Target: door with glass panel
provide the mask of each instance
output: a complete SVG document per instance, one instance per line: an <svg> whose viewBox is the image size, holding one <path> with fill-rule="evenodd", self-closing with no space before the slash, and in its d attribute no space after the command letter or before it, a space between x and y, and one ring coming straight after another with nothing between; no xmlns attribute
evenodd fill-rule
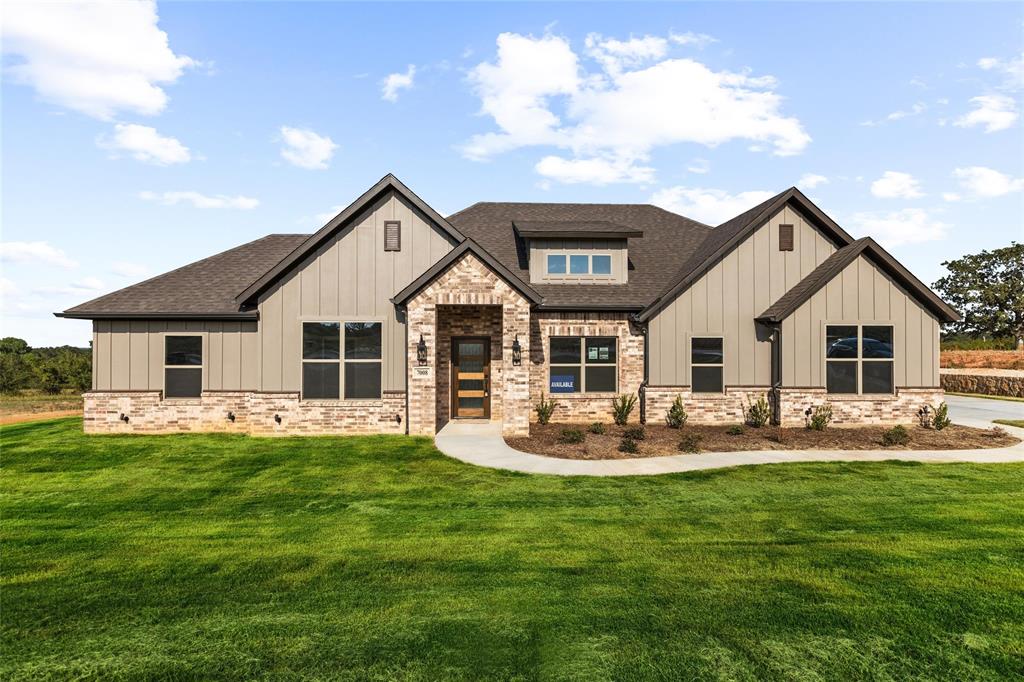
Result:
<svg viewBox="0 0 1024 682"><path fill-rule="evenodd" d="M490 339L485 337L458 337L452 339L452 418L490 418Z"/></svg>

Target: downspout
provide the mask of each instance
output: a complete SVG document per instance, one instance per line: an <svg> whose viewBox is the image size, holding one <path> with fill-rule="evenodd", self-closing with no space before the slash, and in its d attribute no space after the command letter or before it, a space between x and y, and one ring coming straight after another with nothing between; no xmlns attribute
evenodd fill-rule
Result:
<svg viewBox="0 0 1024 682"><path fill-rule="evenodd" d="M405 420L404 434L408 436L410 432L409 421L409 408L410 378L408 374L409 360L409 346L410 334L407 307L403 305L400 309L405 319L405 350L403 354L405 367L405 381L406 385L405 398L405 409L404 422Z"/></svg>
<svg viewBox="0 0 1024 682"><path fill-rule="evenodd" d="M646 392L649 381L649 359L648 326L647 322L640 322L635 314L631 316L631 321L638 326L644 342L643 349L643 376L642 381L638 389L639 399L639 418L642 425L646 424Z"/></svg>
<svg viewBox="0 0 1024 682"><path fill-rule="evenodd" d="M771 404L771 424L778 427L781 423L781 399L782 377L782 323L776 323L772 325L771 342L771 394L770 398Z"/></svg>

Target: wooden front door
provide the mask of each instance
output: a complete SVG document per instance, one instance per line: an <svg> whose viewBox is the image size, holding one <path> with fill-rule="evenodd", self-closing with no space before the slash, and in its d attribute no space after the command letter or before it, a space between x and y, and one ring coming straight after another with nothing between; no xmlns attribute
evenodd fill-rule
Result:
<svg viewBox="0 0 1024 682"><path fill-rule="evenodd" d="M452 343L452 418L490 418L490 337L454 337Z"/></svg>

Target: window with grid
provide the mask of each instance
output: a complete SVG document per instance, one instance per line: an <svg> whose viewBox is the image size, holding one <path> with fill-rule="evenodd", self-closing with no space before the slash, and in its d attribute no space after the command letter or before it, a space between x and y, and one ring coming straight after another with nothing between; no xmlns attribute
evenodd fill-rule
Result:
<svg viewBox="0 0 1024 682"><path fill-rule="evenodd" d="M303 349L302 396L309 399L337 399L342 396L346 399L379 399L381 394L382 354L382 324L378 322L305 322L303 326ZM344 342L342 353L342 338Z"/></svg>
<svg viewBox="0 0 1024 682"><path fill-rule="evenodd" d="M549 393L612 392L617 391L617 339L613 337L550 337L549 372Z"/></svg>
<svg viewBox="0 0 1024 682"><path fill-rule="evenodd" d="M724 364L723 337L691 337L691 388L694 393L722 393L724 389Z"/></svg>
<svg viewBox="0 0 1024 682"><path fill-rule="evenodd" d="M203 349L202 336L196 335L166 335L165 340L164 385L164 398L192 398L202 396Z"/></svg>
<svg viewBox="0 0 1024 682"><path fill-rule="evenodd" d="M894 390L894 360L893 327L889 325L827 325L825 342L826 388L829 393L846 394L891 394Z"/></svg>
<svg viewBox="0 0 1024 682"><path fill-rule="evenodd" d="M576 254L556 253L547 255L547 275L554 275L585 276L589 275L610 276L612 272L611 254Z"/></svg>

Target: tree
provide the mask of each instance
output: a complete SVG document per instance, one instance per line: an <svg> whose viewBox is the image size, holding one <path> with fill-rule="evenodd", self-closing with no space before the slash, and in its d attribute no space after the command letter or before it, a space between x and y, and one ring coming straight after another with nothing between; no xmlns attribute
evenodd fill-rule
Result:
<svg viewBox="0 0 1024 682"><path fill-rule="evenodd" d="M949 324L949 329L954 333L975 336L1012 337L1016 339L1018 349L1024 349L1024 245L1012 241L1010 246L990 251L985 250L943 263L949 274L935 282L934 287L963 317L962 321Z"/></svg>
<svg viewBox="0 0 1024 682"><path fill-rule="evenodd" d="M33 375L31 365L28 359L31 349L24 340L14 337L6 337L0 340L0 391L5 393L14 392L27 387L31 384Z"/></svg>

